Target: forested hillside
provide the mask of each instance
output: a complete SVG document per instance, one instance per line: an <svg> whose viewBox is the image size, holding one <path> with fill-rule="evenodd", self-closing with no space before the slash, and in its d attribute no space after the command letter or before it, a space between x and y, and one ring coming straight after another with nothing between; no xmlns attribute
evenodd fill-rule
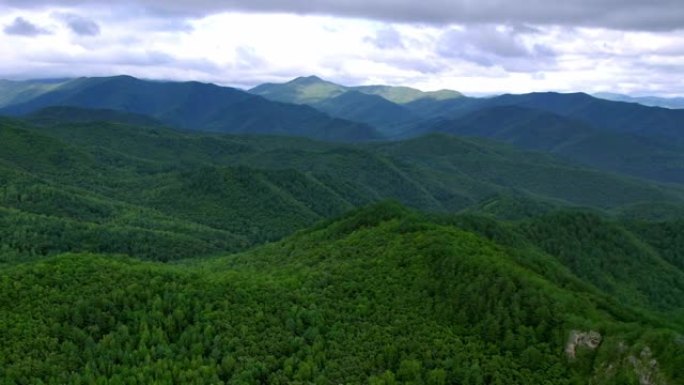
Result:
<svg viewBox="0 0 684 385"><path fill-rule="evenodd" d="M264 84L249 91L277 101L310 105L334 116L375 126L389 139L403 139L435 132L443 132L460 136L489 138L510 143L520 148L546 152L599 169L665 182L683 183L684 174L682 164L684 115L682 111L651 107L638 104L604 100L581 93L562 94L549 92L479 98L466 97L453 91L423 92L403 87L379 86L346 87L314 77L305 77L281 84Z"/></svg>
<svg viewBox="0 0 684 385"><path fill-rule="evenodd" d="M352 208L392 197L409 206L433 212L488 211L481 205L496 196L514 197L522 206L512 205L497 214L506 219L526 214L525 204L544 208L541 213L557 207L572 206L592 207L607 213L620 213L625 205L667 203L679 208L684 200L682 190L590 170L540 154L524 152L490 142L444 136L430 136L403 142L356 145L336 145L294 138L229 136L185 133L168 129L155 122L140 127L142 117L111 112L51 108L23 120L0 120L0 176L3 180L0 192L3 227L4 261L26 254L41 256L68 251L119 252L145 258L168 260L244 249L256 244L277 239L324 219L337 216ZM647 207L640 217L649 216Z"/></svg>
<svg viewBox="0 0 684 385"><path fill-rule="evenodd" d="M178 131L151 117L119 111L53 107L19 118L0 118L0 383L5 384L425 384L637 384L647 377L652 385L678 384L684 381L684 270L681 214L684 210L684 191L680 185L667 185L595 170L552 156L482 139L433 134L402 141L343 144L280 136L232 135Z"/></svg>
<svg viewBox="0 0 684 385"><path fill-rule="evenodd" d="M430 122L422 130L428 132L434 131L469 137L483 137L507 142L521 148L546 152L600 169L666 182L684 183L684 147L662 137L631 133L621 133L609 132L577 119L563 116L540 110L515 106L498 106L479 110L456 119L447 119L434 123Z"/></svg>
<svg viewBox="0 0 684 385"><path fill-rule="evenodd" d="M684 379L681 342L684 318L672 318L678 304L670 304L657 312L649 306L627 307L591 281L576 275L551 255L543 252L529 226L499 225L501 238L475 223L472 218L445 218L434 223L395 204L384 204L359 211L247 253L166 265L88 254L68 254L0 270L0 321L3 339L0 357L6 383L170 383L201 384L242 383L501 384L637 383L645 375L655 384L678 383ZM574 336L590 334L599 347L576 341ZM580 216L573 223L588 230ZM592 257L579 252L578 258Z"/></svg>
<svg viewBox="0 0 684 385"><path fill-rule="evenodd" d="M163 124L194 131L257 135L271 135L305 137L323 141L356 143L413 138L436 132L469 137L480 137L507 142L521 149L540 151L596 169L667 183L683 183L684 111L602 99L582 93L561 93L547 92L479 98L467 97L457 92L448 90L425 92L406 87L380 86L342 86L314 76L297 78L282 84L266 83L246 91L199 82L163 82L138 79L127 76L46 81L1 82L0 115L29 116L49 122L51 117L84 120L95 109L106 120L119 120L129 113L128 124L146 126Z"/></svg>

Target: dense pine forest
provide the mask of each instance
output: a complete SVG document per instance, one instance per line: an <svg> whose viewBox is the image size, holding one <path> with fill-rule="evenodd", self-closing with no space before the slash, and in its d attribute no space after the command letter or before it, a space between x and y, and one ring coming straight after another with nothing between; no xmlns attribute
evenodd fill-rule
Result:
<svg viewBox="0 0 684 385"><path fill-rule="evenodd" d="M563 213L513 224L470 215L427 218L391 202L366 208L249 252L166 264L142 261L128 257L70 253L3 267L0 275L3 335L2 360L6 383L181 383L204 384L237 383L507 384L516 383L582 384L589 382L607 384L637 383L644 375L654 383L679 383L682 379L684 349L682 345L684 273L659 256L668 251L646 246L646 242L622 227L585 213ZM574 332L601 334L599 348L568 345ZM639 264L633 268L647 269L644 283L621 279L632 267L612 269L621 264ZM582 251L580 232L593 232L600 248ZM613 258L613 266L591 268L596 258ZM620 255L621 248L640 248L643 255ZM559 242L576 246L566 250L553 248ZM573 261L563 257L572 251Z"/></svg>
<svg viewBox="0 0 684 385"><path fill-rule="evenodd" d="M617 128L609 135L588 127L581 113L528 112L540 96L526 97L522 106L501 113L502 99L489 100L481 111L457 93L430 95L434 110L449 108L465 117L458 124L444 118L431 130L413 121L425 97L406 89L376 88L340 89L315 78L300 79L295 84L316 84L318 94L307 94L313 107L290 106L291 97L269 84L256 90L277 100L209 87L210 95L224 98L198 132L170 127L194 110L156 110L152 101L135 112L122 108L113 80L149 91L157 86L122 78L98 81L115 105L75 106L63 101L95 101L76 92L88 79L58 95L47 93L7 109L13 116L0 117L0 384L468 384L641 384L684 384L684 188L679 181L676 130L666 129L672 140L652 139L635 159L656 147L667 165L619 163L586 152L600 140L613 140ZM218 131L219 111L243 109L249 103L249 118L282 111L282 131L308 120L315 132L262 132L269 121L252 120L236 132ZM356 122L349 106L371 97L403 122L378 115ZM493 110L510 118L511 125L486 135L457 136L497 122L478 115ZM524 128L555 121L554 138L532 145ZM564 138L575 147L550 145L574 122L587 130L580 138ZM634 145L636 128L620 137ZM180 87L186 93L206 86L193 84ZM391 131L397 141L379 137ZM57 106L41 108L55 99Z"/></svg>

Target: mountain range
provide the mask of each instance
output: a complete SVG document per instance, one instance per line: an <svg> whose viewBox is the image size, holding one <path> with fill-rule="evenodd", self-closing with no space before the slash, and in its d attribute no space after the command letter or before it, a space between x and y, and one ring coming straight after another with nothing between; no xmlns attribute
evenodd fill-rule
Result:
<svg viewBox="0 0 684 385"><path fill-rule="evenodd" d="M125 76L0 83L0 227L0 384L169 383L200 384L571 384L676 384L684 382L684 192L681 111L598 99L585 94L538 93L474 99L449 90L432 93L391 86L345 87L313 77L256 87L249 92L210 84L148 81Z"/></svg>
<svg viewBox="0 0 684 385"><path fill-rule="evenodd" d="M584 94L537 93L518 95L504 95L488 98L469 98L459 94L442 93L440 98L428 93L393 104L391 97L380 101L369 97L356 89L339 86L314 77L296 79L284 84L269 84L253 88L251 92L276 100L310 105L342 118L364 122L375 126L389 138L399 139L435 132L443 132L459 135L489 138L507 142L523 148L551 153L587 165L608 171L618 172L659 181L681 183L684 179L682 164L684 151L684 110L647 107L639 104L607 101Z"/></svg>
<svg viewBox="0 0 684 385"><path fill-rule="evenodd" d="M454 91L423 92L405 87L375 86L349 87L338 85L313 76L300 78L281 84L264 84L247 91L194 82L184 83L146 81L124 76L108 78L83 78L71 80L4 82L0 84L5 96L0 104L0 114L19 116L53 106L105 109L145 115L164 124L187 130L214 132L300 136L321 140L351 142L404 139L435 132L486 138L507 142L524 149L547 152L575 162L606 171L622 173L661 182L680 183L684 180L684 111L599 99L586 94L537 93L472 99Z"/></svg>
<svg viewBox="0 0 684 385"><path fill-rule="evenodd" d="M20 102L2 107L0 113L15 116L37 111L45 107L64 106L98 109L108 109L146 115L181 129L231 133L274 134L303 136L332 141L357 141L377 139L378 135L372 127L362 124L333 118L310 107L273 102L236 89L195 82L182 83L146 81L126 76L107 78L81 78L62 83L48 91L42 92L27 100L22 98Z"/></svg>
<svg viewBox="0 0 684 385"><path fill-rule="evenodd" d="M615 101L621 101L641 104L646 106L670 108L673 109L684 109L684 98L680 97L667 98L651 96L632 96L621 94L603 92L594 94L595 97Z"/></svg>

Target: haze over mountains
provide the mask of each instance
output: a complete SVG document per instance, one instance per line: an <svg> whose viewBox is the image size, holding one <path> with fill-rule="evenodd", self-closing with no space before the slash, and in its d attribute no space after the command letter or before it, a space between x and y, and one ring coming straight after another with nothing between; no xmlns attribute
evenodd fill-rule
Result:
<svg viewBox="0 0 684 385"><path fill-rule="evenodd" d="M162 82L120 77L0 83L0 223L0 383L16 384L151 383L226 384L539 384L635 384L647 377L652 385L684 382L684 111L599 99L586 94L537 93L472 99L454 91L424 92L404 87L379 86L345 87L311 76L280 84L264 84L248 91L196 82Z"/></svg>
<svg viewBox="0 0 684 385"><path fill-rule="evenodd" d="M684 98L680 97L669 98L650 96L632 96L620 94L603 92L601 93L594 94L596 97L609 100L637 103L648 106L661 107L675 109L684 109Z"/></svg>

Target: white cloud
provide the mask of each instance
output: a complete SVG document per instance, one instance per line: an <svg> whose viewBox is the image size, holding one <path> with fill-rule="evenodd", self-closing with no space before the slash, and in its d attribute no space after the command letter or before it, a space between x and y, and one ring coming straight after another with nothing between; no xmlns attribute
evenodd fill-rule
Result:
<svg viewBox="0 0 684 385"><path fill-rule="evenodd" d="M243 87L269 81L285 81L297 76L314 74L346 84L372 84L385 83L431 89L449 88L472 94L552 90L561 91L611 91L684 96L684 85L671 80L681 74L684 59L684 37L674 32L647 32L519 24L439 25L406 24L334 17L287 14L221 13L193 19L174 17L167 18L135 8L49 8L0 12L0 25L11 25L19 16L53 32L28 38L0 33L0 77L23 78L127 74L144 78L207 81ZM72 26L54 15L76 15L97 25L99 33L75 34Z"/></svg>

